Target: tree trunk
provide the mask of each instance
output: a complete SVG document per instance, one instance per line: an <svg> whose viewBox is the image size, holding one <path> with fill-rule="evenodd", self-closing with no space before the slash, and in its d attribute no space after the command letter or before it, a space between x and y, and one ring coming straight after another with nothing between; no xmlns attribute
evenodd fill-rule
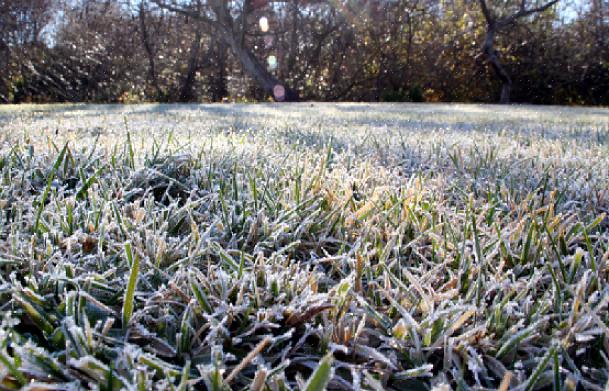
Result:
<svg viewBox="0 0 609 391"><path fill-rule="evenodd" d="M190 51L187 71L182 81L179 94L179 102L188 102L192 101L194 97L193 90L193 86L199 62L199 55L201 44L201 27L199 23L197 25L195 35Z"/></svg>
<svg viewBox="0 0 609 391"><path fill-rule="evenodd" d="M163 1L157 0L153 0L156 4L163 8L197 18L197 19L213 28L218 35L230 49L235 58L239 61L244 72L254 79L265 92L271 96L277 101L297 101L299 98L297 92L289 88L281 82L258 61L252 52L247 49L243 41L245 38L245 31L248 9L244 8L242 14L242 19L240 20L241 24L235 27L235 21L230 9L230 2L223 0L208 0L207 4L215 15L214 19L209 18L201 12L200 8L195 11L188 10L167 4ZM202 3L197 1L196 3L199 7ZM248 2L245 2L244 6L248 7Z"/></svg>
<svg viewBox="0 0 609 391"><path fill-rule="evenodd" d="M296 62L297 51L298 41L298 13L299 9L298 0L293 0L291 4L291 10L290 10L292 27L289 40L290 40L287 62L286 71L286 76L288 77L292 75L294 70L294 66Z"/></svg>
<svg viewBox="0 0 609 391"><path fill-rule="evenodd" d="M508 104L510 103L510 99L512 84L511 80L507 81L504 81L502 85L500 97L500 103L503 104Z"/></svg>
<svg viewBox="0 0 609 391"><path fill-rule="evenodd" d="M9 103L10 77L9 67L10 65L10 48L4 42L0 41L0 57L4 59L0 63L0 103Z"/></svg>
<svg viewBox="0 0 609 391"><path fill-rule="evenodd" d="M219 23L216 23L217 29L221 37L230 48L232 53L239 61L244 71L257 82L262 89L276 101L298 101L298 94L281 82L260 63L252 52L247 49L242 39L243 37L240 30L244 29L245 24L235 32L233 24L233 19L228 8L227 3L222 0L214 0L212 7Z"/></svg>
<svg viewBox="0 0 609 391"><path fill-rule="evenodd" d="M221 31L221 36L230 48L232 53L239 61L245 72L256 81L263 90L277 101L283 101L287 102L298 101L298 94L281 82L266 69L257 59L251 51L240 45L238 41L234 35L227 31Z"/></svg>
<svg viewBox="0 0 609 391"><path fill-rule="evenodd" d="M148 33L147 27L147 23L145 19L145 12L144 1L141 1L140 6L139 18L140 20L140 26L142 41L148 60L148 64L149 68L148 70L149 78L156 93L156 100L160 101L164 100L163 93L160 87L156 70L155 56L150 40Z"/></svg>
<svg viewBox="0 0 609 391"><path fill-rule="evenodd" d="M512 85L512 79L503 66L500 61L497 52L494 47L494 39L496 31L494 24L490 23L487 27L486 35L483 47L483 52L485 56L490 63L497 77L502 83L500 98L499 102L502 104L510 103L510 97Z"/></svg>
<svg viewBox="0 0 609 391"><path fill-rule="evenodd" d="M215 102L220 101L229 94L227 86L226 73L227 46L223 40L218 39L217 34L212 33L211 38L211 44L208 53L209 62L214 70L210 72L208 80L210 90L211 100Z"/></svg>

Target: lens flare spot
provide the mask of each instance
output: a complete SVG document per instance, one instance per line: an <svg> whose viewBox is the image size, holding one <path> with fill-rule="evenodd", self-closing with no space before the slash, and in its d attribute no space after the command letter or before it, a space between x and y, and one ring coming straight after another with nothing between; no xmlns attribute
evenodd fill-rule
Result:
<svg viewBox="0 0 609 391"><path fill-rule="evenodd" d="M273 94L276 101L284 101L285 99L285 93L286 93L285 89L282 85L278 84L274 86L273 90Z"/></svg>
<svg viewBox="0 0 609 391"><path fill-rule="evenodd" d="M275 70L277 67L277 59L274 55L270 55L267 59L267 62L268 66L271 70Z"/></svg>
<svg viewBox="0 0 609 391"><path fill-rule="evenodd" d="M268 32L269 30L269 22L267 18L265 17L261 17L259 20L259 26L261 31L264 32Z"/></svg>

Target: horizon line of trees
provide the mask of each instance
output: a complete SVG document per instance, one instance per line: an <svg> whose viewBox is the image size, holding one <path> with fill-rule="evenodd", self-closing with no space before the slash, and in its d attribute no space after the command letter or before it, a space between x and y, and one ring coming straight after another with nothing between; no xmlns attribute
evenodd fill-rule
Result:
<svg viewBox="0 0 609 391"><path fill-rule="evenodd" d="M310 100L333 101L439 101L609 105L609 0L573 0L578 12L565 12L565 0L359 0L0 0L0 103L43 102L199 102L269 100L284 101Z"/></svg>

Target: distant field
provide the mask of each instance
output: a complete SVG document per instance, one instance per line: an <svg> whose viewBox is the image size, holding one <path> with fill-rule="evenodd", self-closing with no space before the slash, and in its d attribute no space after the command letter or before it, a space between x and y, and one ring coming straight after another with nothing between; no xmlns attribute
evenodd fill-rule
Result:
<svg viewBox="0 0 609 391"><path fill-rule="evenodd" d="M81 389L317 390L322 389L422 390L429 389L606 390L609 376L609 109L520 106L302 103L297 105L269 105L0 106L0 389Z"/></svg>

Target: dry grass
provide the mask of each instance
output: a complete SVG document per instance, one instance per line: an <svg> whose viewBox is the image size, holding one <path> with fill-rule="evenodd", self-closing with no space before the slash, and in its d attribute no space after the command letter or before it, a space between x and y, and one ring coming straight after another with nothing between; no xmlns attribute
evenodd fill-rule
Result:
<svg viewBox="0 0 609 391"><path fill-rule="evenodd" d="M606 389L609 376L609 278L609 111L601 109L443 105L302 105L146 106L47 106L3 107L0 113L0 373L0 389L180 389L238 390L341 389L519 389Z"/></svg>

